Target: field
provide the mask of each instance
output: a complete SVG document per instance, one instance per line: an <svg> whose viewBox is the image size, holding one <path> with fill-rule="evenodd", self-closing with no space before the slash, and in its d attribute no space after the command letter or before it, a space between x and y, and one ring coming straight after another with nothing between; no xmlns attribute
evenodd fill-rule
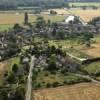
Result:
<svg viewBox="0 0 100 100"><path fill-rule="evenodd" d="M82 84L78 84L70 86L59 87L57 88L45 89L34 91L33 89L33 94L34 98L31 100L99 100L100 96L100 85L99 85L92 83L80 83Z"/></svg>
<svg viewBox="0 0 100 100"><path fill-rule="evenodd" d="M100 62L96 62L86 65L84 65L83 69L89 73L90 74L95 74L95 73L100 71Z"/></svg>
<svg viewBox="0 0 100 100"><path fill-rule="evenodd" d="M68 10L64 9L51 9L54 10L59 14L57 15L48 15L47 16L48 12L42 12L40 15L44 17L46 21L47 20L49 19L54 22L59 21L63 21L66 17L68 14L73 14L81 17L84 21L88 22L89 21L94 17L100 16L100 12L99 14L100 10L99 9L97 10L90 10L86 9L88 10L76 9L72 9ZM10 25L10 26L16 23L18 23L22 24L24 21L24 13L21 12L20 14L18 11L8 11L10 12L7 11L3 12L2 10L0 13L0 25L6 25L6 26ZM29 14L29 22L35 22L38 15ZM3 30L2 26L0 29L1 30ZM49 10L50 12L50 9Z"/></svg>
<svg viewBox="0 0 100 100"><path fill-rule="evenodd" d="M3 24L11 24L9 25L13 24L18 23L22 24L24 21L24 12L23 14L21 13L22 14L10 13L0 13L0 22L1 26ZM66 17L64 16L57 15L57 16L44 15L40 15L43 16L45 19L46 20L50 19L52 21L61 21ZM29 22L33 22L36 21L37 16L35 15L29 14Z"/></svg>
<svg viewBox="0 0 100 100"><path fill-rule="evenodd" d="M7 62L5 60L4 62L0 62L0 85L2 85L3 81L3 77L4 73L8 70L7 66Z"/></svg>
<svg viewBox="0 0 100 100"><path fill-rule="evenodd" d="M80 18L81 18L86 22L90 21L92 18L100 16L100 12L99 14L100 10L100 9L95 10L91 9L83 10L79 8L75 9L68 9L70 10L66 9L52 9L52 10L53 10L57 12L59 14L66 15L67 17L68 14L77 15L75 16L80 16ZM49 13L45 12L42 14L47 13L47 14ZM50 10L47 11L50 11L51 10L50 8Z"/></svg>
<svg viewBox="0 0 100 100"><path fill-rule="evenodd" d="M16 64L14 63L19 64L19 59L20 61L19 57L15 57L13 58L12 58L8 60L1 62L0 63L0 85L2 85L4 77L4 75L6 71L10 71L12 68L13 64Z"/></svg>
<svg viewBox="0 0 100 100"><path fill-rule="evenodd" d="M78 7L79 6L96 6L100 7L100 3L98 2L81 2L83 3L79 2L73 2L68 4L71 6L74 5Z"/></svg>
<svg viewBox="0 0 100 100"><path fill-rule="evenodd" d="M73 14L77 16L79 16L86 22L90 21L92 18L97 17L99 16L100 18L100 9L96 10L90 10L92 9L87 10L89 9L85 10L77 9L71 9L73 10L69 10L71 14Z"/></svg>

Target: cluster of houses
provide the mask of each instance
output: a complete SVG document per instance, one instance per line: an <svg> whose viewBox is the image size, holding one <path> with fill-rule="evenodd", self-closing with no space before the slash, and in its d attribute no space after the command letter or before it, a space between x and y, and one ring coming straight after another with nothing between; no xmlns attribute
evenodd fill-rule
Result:
<svg viewBox="0 0 100 100"><path fill-rule="evenodd" d="M81 34L87 32L91 33L98 34L100 33L100 21L96 22L96 24L94 25L86 23L79 17L74 15L68 15L64 21L62 22L57 22L55 26L47 26L40 29L31 29L31 28L29 29L25 28L19 32L15 33L11 31L11 32L6 33L4 32L5 33L0 33L0 59L2 59L1 57L7 48L7 46L9 42L6 37L12 34L15 34L17 38L17 44L21 45L22 46L29 45L31 41L32 34L35 35L39 35L51 38L54 38L54 34L62 30L63 30L64 36L67 37L71 35L71 36L74 35Z"/></svg>
<svg viewBox="0 0 100 100"><path fill-rule="evenodd" d="M58 22L57 21L56 26L50 26L52 27L49 26L48 28L48 26L41 29L39 29L35 30L35 32L41 35L42 33L42 37L44 35L48 37L52 37L51 38L53 37L51 33L56 32L56 33L62 30L63 30L64 34L65 32L65 37L69 36L70 35L74 35L76 32L76 34L79 33L81 33L79 34L87 32L90 33L99 34L100 32L100 21L96 22L96 24L95 25L89 24L83 21L80 17L73 15L68 15L64 21L62 22Z"/></svg>

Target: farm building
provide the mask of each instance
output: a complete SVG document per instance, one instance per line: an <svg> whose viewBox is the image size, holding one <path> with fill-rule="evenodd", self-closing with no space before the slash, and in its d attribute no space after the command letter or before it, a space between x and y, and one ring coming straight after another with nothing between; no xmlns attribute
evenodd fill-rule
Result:
<svg viewBox="0 0 100 100"><path fill-rule="evenodd" d="M68 24L70 23L79 24L79 23L83 25L84 25L88 24L83 21L85 20L83 20L78 16L72 15L68 15L65 20L65 23Z"/></svg>

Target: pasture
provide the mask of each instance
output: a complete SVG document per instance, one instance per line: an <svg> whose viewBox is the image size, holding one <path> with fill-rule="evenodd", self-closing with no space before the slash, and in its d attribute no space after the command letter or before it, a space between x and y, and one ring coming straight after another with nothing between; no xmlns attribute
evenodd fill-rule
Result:
<svg viewBox="0 0 100 100"><path fill-rule="evenodd" d="M37 91L33 90L33 96L34 96L32 100L99 100L100 96L100 85L98 84L99 85L92 83L80 83L82 84L78 84L69 86L65 86L56 88L47 89L35 90Z"/></svg>

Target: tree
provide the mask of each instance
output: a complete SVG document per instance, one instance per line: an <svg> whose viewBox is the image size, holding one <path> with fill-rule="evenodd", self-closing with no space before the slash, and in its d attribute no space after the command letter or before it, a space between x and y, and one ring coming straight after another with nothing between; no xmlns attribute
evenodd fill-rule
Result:
<svg viewBox="0 0 100 100"><path fill-rule="evenodd" d="M18 65L16 64L15 63L12 67L12 70L15 74L18 70Z"/></svg>
<svg viewBox="0 0 100 100"><path fill-rule="evenodd" d="M58 13L56 11L52 10L50 12L51 15L56 15Z"/></svg>
<svg viewBox="0 0 100 100"><path fill-rule="evenodd" d="M29 13L25 12L24 19L24 24L27 25L28 23L28 14Z"/></svg>
<svg viewBox="0 0 100 100"><path fill-rule="evenodd" d="M51 55L51 56L48 63L48 68L46 68L50 71L54 71L57 70L56 65L56 55L52 54L54 55Z"/></svg>
<svg viewBox="0 0 100 100"><path fill-rule="evenodd" d="M15 24L13 28L15 32L15 33L20 32L21 32L23 28L18 24Z"/></svg>
<svg viewBox="0 0 100 100"><path fill-rule="evenodd" d="M93 39L93 34L91 33L83 33L83 37L82 38L87 47L90 47L91 45L91 41L90 43L91 39L92 37Z"/></svg>
<svg viewBox="0 0 100 100"><path fill-rule="evenodd" d="M39 16L40 17L37 17L36 21L37 19L36 24L36 28L40 28L38 29L45 27L46 25L46 23L43 17Z"/></svg>
<svg viewBox="0 0 100 100"><path fill-rule="evenodd" d="M10 73L7 79L8 83L12 84L16 82L16 77L14 73Z"/></svg>

